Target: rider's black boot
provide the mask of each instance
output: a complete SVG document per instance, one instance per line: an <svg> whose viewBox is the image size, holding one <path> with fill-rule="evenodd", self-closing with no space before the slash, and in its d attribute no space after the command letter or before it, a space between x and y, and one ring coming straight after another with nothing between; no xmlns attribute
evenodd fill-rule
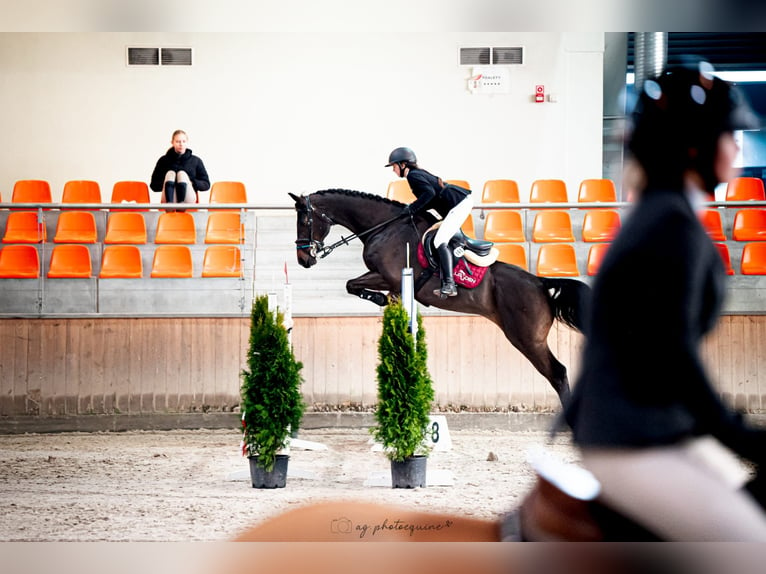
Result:
<svg viewBox="0 0 766 574"><path fill-rule="evenodd" d="M445 243L438 247L441 281L441 288L433 291L435 295L439 295L441 299L457 295L457 289L452 275L453 267L453 256L451 248Z"/></svg>

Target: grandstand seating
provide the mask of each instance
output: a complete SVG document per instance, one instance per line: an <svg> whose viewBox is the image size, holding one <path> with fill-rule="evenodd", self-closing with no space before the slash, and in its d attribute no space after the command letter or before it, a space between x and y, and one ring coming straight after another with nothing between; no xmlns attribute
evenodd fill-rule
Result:
<svg viewBox="0 0 766 574"><path fill-rule="evenodd" d="M51 256L49 270L47 276L50 278L87 278L91 277L92 271L90 252L87 246L79 244L60 244L54 246Z"/></svg>
<svg viewBox="0 0 766 574"><path fill-rule="evenodd" d="M39 277L40 271L40 260L38 251L36 247L32 245L20 244L22 245L7 245L0 250L0 278L35 278Z"/></svg>
<svg viewBox="0 0 766 574"><path fill-rule="evenodd" d="M586 211L582 225L582 237L584 242L600 242L611 241L620 229L621 224L619 212L611 209L594 209Z"/></svg>
<svg viewBox="0 0 766 574"><path fill-rule="evenodd" d="M714 241L725 241L726 237L723 226L721 211L717 209L704 209L699 215L700 221L710 237Z"/></svg>
<svg viewBox="0 0 766 574"><path fill-rule="evenodd" d="M496 209L487 212L484 230L484 239L488 241L499 242L522 242L526 241L522 217L521 212L516 210Z"/></svg>
<svg viewBox="0 0 766 574"><path fill-rule="evenodd" d="M766 242L751 242L745 244L742 251L741 268L742 275L766 275Z"/></svg>
<svg viewBox="0 0 766 574"><path fill-rule="evenodd" d="M150 203L150 197L149 188L146 182L140 181L123 180L115 183L113 187L110 202L113 203L141 203L146 204ZM135 209L141 211L148 211L148 208ZM112 211L119 211L116 208Z"/></svg>
<svg viewBox="0 0 766 574"><path fill-rule="evenodd" d="M196 228L194 218L190 212L167 212L160 215L158 219L154 242L160 244L194 244L196 241Z"/></svg>
<svg viewBox="0 0 766 574"><path fill-rule="evenodd" d="M19 180L15 182L12 197L12 203L51 203L52 199L50 185L46 180Z"/></svg>
<svg viewBox="0 0 766 574"><path fill-rule="evenodd" d="M38 243L47 241L47 230L44 223L38 220L38 212L26 211L9 212L6 224L5 233L2 240L3 243Z"/></svg>
<svg viewBox="0 0 766 574"><path fill-rule="evenodd" d="M209 203L213 204L228 203L247 203L247 195L244 183L236 181L217 181L212 184L210 195Z"/></svg>
<svg viewBox="0 0 766 574"><path fill-rule="evenodd" d="M537 259L537 275L545 277L557 276L570 277L575 277L580 275L577 263L576 254L573 245L566 243L549 243L540 246Z"/></svg>
<svg viewBox="0 0 766 574"><path fill-rule="evenodd" d="M202 277L240 277L242 272L241 265L241 253L238 246L230 245L211 245L206 248L203 261Z"/></svg>
<svg viewBox="0 0 766 574"><path fill-rule="evenodd" d="M525 270L529 269L525 246L519 243L495 243L494 247L499 251L498 260L502 262L509 263L520 267Z"/></svg>
<svg viewBox="0 0 766 574"><path fill-rule="evenodd" d="M242 223L239 211L212 211L208 216L206 227L204 242L207 244L216 243L239 244L244 242L244 224Z"/></svg>
<svg viewBox="0 0 766 574"><path fill-rule="evenodd" d="M96 181L90 180L70 180L65 183L63 190L61 203L90 203L92 204L101 203L101 197L100 186Z"/></svg>
<svg viewBox="0 0 766 574"><path fill-rule="evenodd" d="M481 203L519 203L520 199L518 185L515 180L505 179L497 179L493 180L487 180L484 184L481 199Z"/></svg>
<svg viewBox="0 0 766 574"><path fill-rule="evenodd" d="M461 187L470 190L471 188L469 183L465 180L454 179L450 179L448 180L444 180L446 184L447 183Z"/></svg>
<svg viewBox="0 0 766 574"><path fill-rule="evenodd" d="M533 224L532 235L532 242L575 242L570 214L563 210L547 210L536 213Z"/></svg>
<svg viewBox="0 0 766 574"><path fill-rule="evenodd" d="M586 273L588 276L592 276L596 275L610 244L608 243L597 243L590 246L587 257L586 264Z"/></svg>
<svg viewBox="0 0 766 574"><path fill-rule="evenodd" d="M105 247L102 256L101 270L99 274L99 278L143 278L143 267L140 249L135 245L119 245L109 245Z"/></svg>
<svg viewBox="0 0 766 574"><path fill-rule="evenodd" d="M578 191L578 196L577 201L581 203L600 202L617 202L616 191L613 181L609 179L585 179L580 184Z"/></svg>
<svg viewBox="0 0 766 574"><path fill-rule="evenodd" d="M739 177L731 180L727 183L725 198L728 201L748 201L752 200L759 201L766 201L766 194L764 188L764 183L762 179L751 177Z"/></svg>
<svg viewBox="0 0 766 574"><path fill-rule="evenodd" d="M53 239L54 243L96 243L97 239L97 230L95 218L92 212L86 211L62 211L59 215L57 223L55 235Z"/></svg>
<svg viewBox="0 0 766 574"><path fill-rule="evenodd" d="M718 242L714 244L718 250L724 264L725 272L726 270L727 275L734 275L735 271L732 266L730 254L728 247L725 243L718 243Z"/></svg>
<svg viewBox="0 0 766 574"><path fill-rule="evenodd" d="M158 245L155 249L153 259L151 272L150 276L154 278L191 278L193 275L193 264L191 251L187 245Z"/></svg>
<svg viewBox="0 0 766 574"><path fill-rule="evenodd" d="M532 183L529 200L530 203L568 203L568 197L566 185L564 181L559 179L539 179Z"/></svg>
<svg viewBox="0 0 766 574"><path fill-rule="evenodd" d="M766 240L766 209L740 209L734 216L732 235L735 241L761 241Z"/></svg>
<svg viewBox="0 0 766 574"><path fill-rule="evenodd" d="M118 211L110 214L107 223L104 239L104 244L116 244L120 243L137 244L143 244L147 243L147 232L145 220L143 214L137 211Z"/></svg>

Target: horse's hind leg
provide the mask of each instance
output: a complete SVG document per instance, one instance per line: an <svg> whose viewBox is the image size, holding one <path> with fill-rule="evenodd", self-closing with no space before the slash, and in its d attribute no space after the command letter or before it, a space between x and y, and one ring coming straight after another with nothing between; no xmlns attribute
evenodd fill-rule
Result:
<svg viewBox="0 0 766 574"><path fill-rule="evenodd" d="M540 374L546 378L554 389L563 405L567 401L570 391L566 367L555 357L547 343L547 338L554 320L547 305L540 305L536 313L534 309L534 303L522 311L508 308L502 310L502 321L500 325L507 339L527 358Z"/></svg>

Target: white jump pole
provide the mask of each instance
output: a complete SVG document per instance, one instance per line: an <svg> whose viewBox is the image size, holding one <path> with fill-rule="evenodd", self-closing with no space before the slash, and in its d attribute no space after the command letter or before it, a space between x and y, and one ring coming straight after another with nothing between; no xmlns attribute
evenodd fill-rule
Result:
<svg viewBox="0 0 766 574"><path fill-rule="evenodd" d="M407 256L406 267L402 268L401 285L401 296L402 304L409 316L409 330L415 340L417 333L417 304L414 295L414 285L413 270L410 266L410 260L409 243L407 243Z"/></svg>

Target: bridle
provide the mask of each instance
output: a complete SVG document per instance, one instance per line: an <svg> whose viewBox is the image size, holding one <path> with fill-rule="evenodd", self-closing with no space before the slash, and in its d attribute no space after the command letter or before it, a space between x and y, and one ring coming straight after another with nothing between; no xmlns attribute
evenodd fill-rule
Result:
<svg viewBox="0 0 766 574"><path fill-rule="evenodd" d="M305 212L307 217L308 229L308 238L299 238L295 240L297 250L308 249L310 256L316 258L318 254L320 258L326 257L337 245L331 246L327 249L322 241L313 238L313 218L315 214L329 224L334 226L334 221L324 213L320 212L316 212L311 203L309 196L305 196L305 201L306 205Z"/></svg>
<svg viewBox="0 0 766 574"><path fill-rule="evenodd" d="M401 214L376 225L371 228L359 233L355 233L347 237L341 236L340 240L329 246L325 246L322 240L313 239L313 216L315 214L329 224L334 226L335 222L331 218L322 212L319 212L311 205L310 196L305 196L307 221L308 225L308 238L299 238L295 240L297 250L309 249L309 254L313 257L323 258L330 254L334 249L342 245L346 245L352 240L356 238L360 238L400 218Z"/></svg>

